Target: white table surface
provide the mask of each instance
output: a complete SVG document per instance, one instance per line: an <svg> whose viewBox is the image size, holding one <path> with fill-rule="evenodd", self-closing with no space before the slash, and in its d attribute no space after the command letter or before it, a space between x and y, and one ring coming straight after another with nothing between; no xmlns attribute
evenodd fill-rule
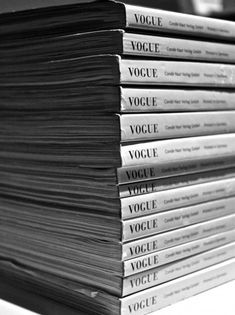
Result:
<svg viewBox="0 0 235 315"><path fill-rule="evenodd" d="M152 315L235 315L235 281L233 281L224 285L185 300L166 308L151 314ZM0 315L36 315L33 313L6 302L0 299Z"/></svg>

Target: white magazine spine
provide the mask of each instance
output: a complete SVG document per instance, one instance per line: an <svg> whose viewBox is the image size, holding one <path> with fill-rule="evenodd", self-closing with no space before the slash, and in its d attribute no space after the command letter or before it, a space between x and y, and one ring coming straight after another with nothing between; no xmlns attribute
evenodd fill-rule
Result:
<svg viewBox="0 0 235 315"><path fill-rule="evenodd" d="M149 270L163 265L171 263L178 260L204 252L235 241L235 229L222 233L216 234L208 237L172 247L140 257L128 260L123 262L124 268L124 277L130 276L135 274Z"/></svg>
<svg viewBox="0 0 235 315"><path fill-rule="evenodd" d="M215 87L228 87L233 88L235 85L235 65L218 64L210 63L183 62L151 60L137 60L119 59L120 75L120 84L137 84L141 85L145 84L152 85L177 85L192 86Z"/></svg>
<svg viewBox="0 0 235 315"><path fill-rule="evenodd" d="M178 33L187 35L206 36L210 38L223 38L229 40L233 40L235 37L235 26L233 22L196 16L194 15L184 14L167 11L160 10L156 9L152 9L130 5L125 5L126 15L126 27L133 29L139 29L158 32Z"/></svg>
<svg viewBox="0 0 235 315"><path fill-rule="evenodd" d="M147 271L134 275L128 277L123 279L123 296L125 296L160 284L174 279L180 277L222 262L231 259L235 257L235 243L231 243L221 247L207 251L207 252L190 257L182 260Z"/></svg>
<svg viewBox="0 0 235 315"><path fill-rule="evenodd" d="M212 219L232 214L234 213L234 209L235 197L233 197L200 204L183 208L168 211L133 219L127 220L122 222L122 241L128 241L152 235L178 228L201 222Z"/></svg>
<svg viewBox="0 0 235 315"><path fill-rule="evenodd" d="M231 230L235 228L235 214L231 215L204 222L196 224L182 228L173 230L163 233L157 234L153 236L147 237L143 239L136 240L126 243L122 245L123 252L122 253L122 260L124 261L129 260L146 255L160 251L171 247L175 247L179 245L187 243L216 234L219 234Z"/></svg>
<svg viewBox="0 0 235 315"><path fill-rule="evenodd" d="M130 145L122 145L120 151L121 149L122 166L126 167L130 166L134 166L158 164L163 164L172 163L178 161L184 161L211 158L214 159L218 156L230 156L235 154L235 134L229 134L227 135L218 135L186 138L147 142Z"/></svg>
<svg viewBox="0 0 235 315"><path fill-rule="evenodd" d="M196 224L182 228L163 233L137 240L122 244L122 260L124 261L151 254L164 249L176 246L187 243L216 234L219 234L231 230L235 228L235 214L224 217Z"/></svg>
<svg viewBox="0 0 235 315"><path fill-rule="evenodd" d="M212 43L204 41L199 41L182 39L165 37L144 35L128 33L123 33L123 55L133 55L153 57L176 58L186 59L193 60L198 60L224 62L235 62L235 49L234 45L225 44L217 43Z"/></svg>
<svg viewBox="0 0 235 315"><path fill-rule="evenodd" d="M119 194L120 198L134 197L135 196L154 193L166 190L181 188L181 187L197 185L223 180L235 177L234 169L228 170L222 170L202 173L190 175L180 176L174 178L150 180L146 181L131 183L124 185L119 185Z"/></svg>
<svg viewBox="0 0 235 315"><path fill-rule="evenodd" d="M155 311L184 299L200 293L235 279L235 258L227 261L191 274L149 289L128 296L122 299L120 299L121 307L120 315L143 315Z"/></svg>
<svg viewBox="0 0 235 315"><path fill-rule="evenodd" d="M173 138L198 136L220 134L231 133L235 132L235 112L227 111L216 112L184 113L165 113L137 114L119 115L120 122L121 138L122 142L155 140Z"/></svg>
<svg viewBox="0 0 235 315"><path fill-rule="evenodd" d="M121 112L125 113L128 112L159 112L194 111L217 110L235 110L235 93L231 91L201 90L173 89L155 89L148 89L144 88L140 89L134 88L121 88L120 92L121 94Z"/></svg>
<svg viewBox="0 0 235 315"><path fill-rule="evenodd" d="M126 167L122 167L117 169L117 180L119 184L138 183L147 180L152 180L156 179L167 178L170 176L174 176L192 174L200 172L204 172L214 170L226 169L235 166L234 154L226 156L226 155L217 156L212 154L210 157L208 154L208 158L203 157L202 159L179 160L173 162L169 160L167 163L157 163L150 165L146 164L142 165L138 165Z"/></svg>
<svg viewBox="0 0 235 315"><path fill-rule="evenodd" d="M120 198L121 206L121 214L123 219L128 219L143 216L168 210L182 207L210 201L222 198L234 196L235 194L235 178L230 178L232 179L227 179L218 181L201 184L197 185L187 186L179 188L160 191L155 193L151 193L147 194L124 198Z"/></svg>

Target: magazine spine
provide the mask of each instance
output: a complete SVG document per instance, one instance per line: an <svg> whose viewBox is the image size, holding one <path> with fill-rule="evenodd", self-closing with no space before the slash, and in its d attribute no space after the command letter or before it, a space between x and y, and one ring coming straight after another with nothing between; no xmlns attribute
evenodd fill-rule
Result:
<svg viewBox="0 0 235 315"><path fill-rule="evenodd" d="M142 141L186 137L231 133L235 132L235 112L227 111L216 112L180 113L164 113L136 114L120 115L120 117L121 142Z"/></svg>
<svg viewBox="0 0 235 315"><path fill-rule="evenodd" d="M149 270L163 265L171 263L178 260L204 252L235 241L235 229L226 232L213 235L208 237L172 247L153 253L140 257L128 260L123 263L124 267L124 277L130 276L135 274Z"/></svg>
<svg viewBox="0 0 235 315"><path fill-rule="evenodd" d="M212 182L196 185L182 187L180 188L165 190L154 193L147 194L124 198L120 198L121 206L121 211L122 219L128 219L147 215L164 211L173 209L205 202L227 197L235 196L235 178L234 178Z"/></svg>
<svg viewBox="0 0 235 315"><path fill-rule="evenodd" d="M222 262L231 259L235 257L235 242L225 245L215 249L210 250L204 253L199 254L179 261L143 272L133 275L123 279L122 289L124 296L135 293L142 290L149 288L174 279L180 277Z"/></svg>
<svg viewBox="0 0 235 315"><path fill-rule="evenodd" d="M162 179L174 176L193 174L200 172L205 172L213 170L220 170L230 168L235 166L235 160L233 154L228 156L211 156L211 158L206 158L199 160L195 160L181 161L171 162L160 164L157 163L152 165L141 165L117 168L117 184L139 183L143 181L148 180Z"/></svg>
<svg viewBox="0 0 235 315"><path fill-rule="evenodd" d="M187 243L216 234L223 233L232 229L234 229L235 225L235 214L207 221L171 231L154 235L143 239L136 240L126 243L122 244L122 261L132 259L160 251L168 248L173 247Z"/></svg>
<svg viewBox="0 0 235 315"><path fill-rule="evenodd" d="M120 59L120 84L134 84L141 85L145 84L152 85L177 85L192 86L215 87L228 87L233 88L235 85L235 65L218 64L208 63L184 62L180 61L176 62L175 61L143 60Z"/></svg>
<svg viewBox="0 0 235 315"><path fill-rule="evenodd" d="M159 192L165 190L175 189L180 188L187 186L198 185L228 179L235 177L234 169L224 169L220 170L216 170L195 174L186 175L178 176L170 178L167 178L152 180L145 181L133 183L118 186L119 194L120 198L124 198L147 194Z"/></svg>
<svg viewBox="0 0 235 315"><path fill-rule="evenodd" d="M175 33L179 33L182 35L193 35L199 37L220 38L228 41L233 41L235 37L235 26L232 22L186 14L179 13L149 8L141 7L130 5L125 5L126 27L132 29L139 29L143 30L156 32Z"/></svg>
<svg viewBox="0 0 235 315"><path fill-rule="evenodd" d="M235 197L213 201L204 203L178 209L145 216L143 217L122 221L123 231L123 237L122 241L128 241L133 240L152 235L162 233L160 232L168 231L208 220L229 215L234 213L234 207Z"/></svg>
<svg viewBox="0 0 235 315"><path fill-rule="evenodd" d="M136 55L141 57L145 56L150 57L156 57L177 59L178 58L184 60L194 60L233 63L235 62L235 48L233 45L217 43L213 43L204 41L187 40L183 39L155 36L144 35L128 33L123 33L123 51L124 55Z"/></svg>
<svg viewBox="0 0 235 315"><path fill-rule="evenodd" d="M120 91L121 107L121 113L136 112L140 113L147 112L164 112L197 111L235 110L234 93L231 91L219 91L213 90L209 91L205 90L168 89L170 88L164 89L160 88L148 89L144 88L140 89L132 88L124 88L122 87Z"/></svg>
<svg viewBox="0 0 235 315"><path fill-rule="evenodd" d="M121 149L122 166L124 167L146 165L146 164L150 166L155 164L164 165L168 163L172 163L179 161L182 163L189 160L193 161L211 158L216 159L216 157L227 156L231 156L235 154L235 132L234 134L194 137L174 139L170 139L161 141L154 141L135 144L127 145L122 145L120 151Z"/></svg>
<svg viewBox="0 0 235 315"><path fill-rule="evenodd" d="M162 308L197 294L235 279L235 259L231 259L226 262L210 267L204 269L160 285L128 296L124 298L120 299L120 315L141 315L156 311Z"/></svg>

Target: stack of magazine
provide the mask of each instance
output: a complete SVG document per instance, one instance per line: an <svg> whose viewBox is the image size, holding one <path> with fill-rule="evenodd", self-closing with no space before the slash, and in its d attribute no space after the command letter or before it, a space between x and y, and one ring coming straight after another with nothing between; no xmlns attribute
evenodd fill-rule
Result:
<svg viewBox="0 0 235 315"><path fill-rule="evenodd" d="M97 1L89 3L68 5L1 14L0 31L1 36L0 85L0 273L1 279L0 296L35 310L44 315L72 314L131 315L146 314L231 280L235 278L235 29L235 23L231 22L129 5L113 1Z"/></svg>

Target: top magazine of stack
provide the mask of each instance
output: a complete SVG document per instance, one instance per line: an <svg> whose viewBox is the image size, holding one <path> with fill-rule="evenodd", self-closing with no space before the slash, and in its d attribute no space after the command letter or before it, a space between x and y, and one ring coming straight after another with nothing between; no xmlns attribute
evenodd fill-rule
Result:
<svg viewBox="0 0 235 315"><path fill-rule="evenodd" d="M14 15L14 13L6 14L1 16L1 24L0 32L1 36L13 33L32 32L39 29L42 34L53 33L58 27L65 32L75 30L78 32L91 31L103 29L111 29L115 28L146 31L156 33L167 33L214 38L218 38L228 41L235 41L235 27L233 23L189 15L184 15L177 13L129 5L116 1L77 1L78 3L66 7L59 2L60 6L56 6L56 1L54 1L55 6L51 8L42 8L34 11L26 10ZM2 27L7 20L8 27ZM70 3L76 1L68 1L63 4ZM30 2L28 6L30 9ZM64 19L65 16L69 18Z"/></svg>

